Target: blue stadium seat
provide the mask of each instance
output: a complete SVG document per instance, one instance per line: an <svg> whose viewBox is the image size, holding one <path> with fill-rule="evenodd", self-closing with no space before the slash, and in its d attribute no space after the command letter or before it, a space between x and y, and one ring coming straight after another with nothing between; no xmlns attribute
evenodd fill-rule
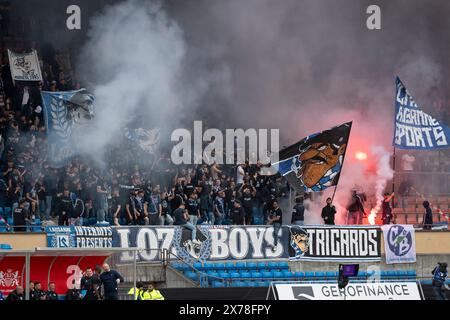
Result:
<svg viewBox="0 0 450 320"><path fill-rule="evenodd" d="M3 232L8 232L8 230L5 224L3 223L4 224L0 224L0 233Z"/></svg>
<svg viewBox="0 0 450 320"><path fill-rule="evenodd" d="M42 232L43 230L41 225L31 225L30 228L31 230L29 231L34 232Z"/></svg>
<svg viewBox="0 0 450 320"><path fill-rule="evenodd" d="M171 261L170 266L175 269L179 269L180 267L180 263L176 262L172 262Z"/></svg>
<svg viewBox="0 0 450 320"><path fill-rule="evenodd" d="M226 269L225 268L225 267L224 263L220 262L216 263L215 262L213 268L218 271Z"/></svg>
<svg viewBox="0 0 450 320"><path fill-rule="evenodd" d="M266 269L267 266L265 262L258 262L257 265L257 269L261 271Z"/></svg>
<svg viewBox="0 0 450 320"><path fill-rule="evenodd" d="M8 217L7 219L7 223L11 226L15 225L14 224L13 219L12 217Z"/></svg>
<svg viewBox="0 0 450 320"><path fill-rule="evenodd" d="M411 278L416 278L416 271L414 270L407 270L407 276Z"/></svg>
<svg viewBox="0 0 450 320"><path fill-rule="evenodd" d="M11 218L12 216L12 211L10 207L5 207L4 210L4 212L6 216Z"/></svg>
<svg viewBox="0 0 450 320"><path fill-rule="evenodd" d="M315 278L319 280L323 280L325 277L325 272L320 271L316 271L318 272L315 272Z"/></svg>
<svg viewBox="0 0 450 320"><path fill-rule="evenodd" d="M246 278L244 279L251 278L251 273L249 272L240 272L241 276L241 278Z"/></svg>
<svg viewBox="0 0 450 320"><path fill-rule="evenodd" d="M219 273L215 271L211 270L207 271L206 274L208 276L215 277L219 277Z"/></svg>
<svg viewBox="0 0 450 320"><path fill-rule="evenodd" d="M257 283L256 282L248 281L247 282L247 286L250 287L257 287Z"/></svg>
<svg viewBox="0 0 450 320"><path fill-rule="evenodd" d="M425 279L427 280L423 280L419 281L422 283L420 284L427 285L432 285L432 280L430 279Z"/></svg>
<svg viewBox="0 0 450 320"><path fill-rule="evenodd" d="M253 270L257 269L257 264L254 262L247 262L246 265L246 269L251 270Z"/></svg>
<svg viewBox="0 0 450 320"><path fill-rule="evenodd" d="M185 274L185 276L191 280L195 281L199 280L198 279L197 273L196 273L192 271L186 271Z"/></svg>
<svg viewBox="0 0 450 320"><path fill-rule="evenodd" d="M0 250L12 250L12 246L9 244L0 244Z"/></svg>
<svg viewBox="0 0 450 320"><path fill-rule="evenodd" d="M230 278L230 274L227 272L219 272L219 277L221 278L228 279Z"/></svg>
<svg viewBox="0 0 450 320"><path fill-rule="evenodd" d="M247 269L246 268L246 266L244 262L236 262L235 266L237 270Z"/></svg>
<svg viewBox="0 0 450 320"><path fill-rule="evenodd" d="M255 283L257 287L265 287L267 286L265 281L258 281Z"/></svg>
<svg viewBox="0 0 450 320"><path fill-rule="evenodd" d="M328 279L332 279L337 278L337 272L331 271L327 271L325 274L326 278Z"/></svg>
<svg viewBox="0 0 450 320"><path fill-rule="evenodd" d="M182 262L181 264L180 262L179 269L179 270L184 271L191 271L191 269L190 265L189 265L186 263Z"/></svg>
<svg viewBox="0 0 450 320"><path fill-rule="evenodd" d="M390 270L388 271L387 272L387 277L393 279L391 278L396 278L397 276L397 275L396 271Z"/></svg>
<svg viewBox="0 0 450 320"><path fill-rule="evenodd" d="M405 270L398 270L397 273L397 277L402 278L406 278L407 276L407 271Z"/></svg>
<svg viewBox="0 0 450 320"><path fill-rule="evenodd" d="M284 278L284 274L280 271L277 271L273 272L273 277L276 278L280 279Z"/></svg>
<svg viewBox="0 0 450 320"><path fill-rule="evenodd" d="M213 270L214 268L214 264L211 262L205 262L203 266L203 269L206 270Z"/></svg>
<svg viewBox="0 0 450 320"><path fill-rule="evenodd" d="M238 272L230 272L230 278L233 279L239 279L241 276L242 275Z"/></svg>
<svg viewBox="0 0 450 320"><path fill-rule="evenodd" d="M289 265L288 262L284 261L280 262L278 262L277 267L278 268L282 270L287 270L289 269Z"/></svg>
<svg viewBox="0 0 450 320"><path fill-rule="evenodd" d="M225 269L229 271L235 270L236 268L235 269L235 264L232 262L226 262L225 265Z"/></svg>
<svg viewBox="0 0 450 320"><path fill-rule="evenodd" d="M234 286L239 287L244 287L246 286L246 282L244 281L233 281Z"/></svg>
<svg viewBox="0 0 450 320"><path fill-rule="evenodd" d="M0 216L3 216L4 212L4 211L3 207L0 207Z"/></svg>
<svg viewBox="0 0 450 320"><path fill-rule="evenodd" d="M257 272L253 271L255 272L251 272L251 278L258 278L258 279L262 278L262 274L261 272Z"/></svg>
<svg viewBox="0 0 450 320"><path fill-rule="evenodd" d="M203 266L201 262L194 262L193 267L196 269L202 271L200 270L204 270Z"/></svg>
<svg viewBox="0 0 450 320"><path fill-rule="evenodd" d="M267 267L272 270L275 269L279 269L278 264L277 262L270 261L269 263L268 261Z"/></svg>
<svg viewBox="0 0 450 320"><path fill-rule="evenodd" d="M212 287L215 288L222 288L226 286L224 282L218 281L213 281L212 283Z"/></svg>
<svg viewBox="0 0 450 320"><path fill-rule="evenodd" d="M367 278L367 272L365 271L359 271L357 277L357 278L362 280Z"/></svg>
<svg viewBox="0 0 450 320"><path fill-rule="evenodd" d="M264 219L262 217L254 216L253 219L253 224L256 225L264 225Z"/></svg>
<svg viewBox="0 0 450 320"><path fill-rule="evenodd" d="M294 278L294 273L290 271L284 270L283 272L282 270L283 276L284 278L289 279Z"/></svg>
<svg viewBox="0 0 450 320"><path fill-rule="evenodd" d="M294 273L294 277L297 279L303 279L305 276L304 272L299 271Z"/></svg>
<svg viewBox="0 0 450 320"><path fill-rule="evenodd" d="M384 271L384 270L380 272L380 277L382 278L386 278L388 275L387 271Z"/></svg>
<svg viewBox="0 0 450 320"><path fill-rule="evenodd" d="M305 279L313 279L314 277L314 272L307 271L306 273L305 271Z"/></svg>
<svg viewBox="0 0 450 320"><path fill-rule="evenodd" d="M273 277L273 272L269 271L263 271L262 273L262 277L268 279L274 278Z"/></svg>

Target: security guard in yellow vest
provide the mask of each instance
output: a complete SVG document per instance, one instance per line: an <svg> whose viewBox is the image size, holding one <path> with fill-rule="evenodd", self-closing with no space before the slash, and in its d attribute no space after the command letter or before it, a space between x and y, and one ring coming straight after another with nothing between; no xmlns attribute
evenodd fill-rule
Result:
<svg viewBox="0 0 450 320"><path fill-rule="evenodd" d="M164 300L164 298L158 289L157 291L154 284L155 283L149 283L147 289L142 295L142 299L145 300Z"/></svg>
<svg viewBox="0 0 450 320"><path fill-rule="evenodd" d="M128 295L133 295L134 293L134 300L144 300L143 298L144 288L144 284L141 282L137 282L136 284L136 288L130 288L129 292L128 290Z"/></svg>

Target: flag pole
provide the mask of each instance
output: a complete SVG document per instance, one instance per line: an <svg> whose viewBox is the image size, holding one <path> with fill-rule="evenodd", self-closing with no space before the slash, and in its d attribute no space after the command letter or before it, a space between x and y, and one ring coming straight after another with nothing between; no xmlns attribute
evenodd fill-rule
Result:
<svg viewBox="0 0 450 320"><path fill-rule="evenodd" d="M345 161L345 157L347 152L348 144L349 143L352 126L352 122L354 121L350 121L350 126L347 138L347 146L346 146L342 161L342 165L339 174L339 179L342 172ZM335 186L331 200L332 205L334 200L335 195L338 185L339 180L338 180Z"/></svg>
<svg viewBox="0 0 450 320"><path fill-rule="evenodd" d="M338 184L335 185L335 186L331 200L332 204L333 202L337 188Z"/></svg>
<svg viewBox="0 0 450 320"><path fill-rule="evenodd" d="M395 175L396 159L396 149L394 144L393 151L393 170L394 172L392 182L392 191L394 194L395 190L395 179L396 173ZM392 197L392 205L394 208L394 201Z"/></svg>

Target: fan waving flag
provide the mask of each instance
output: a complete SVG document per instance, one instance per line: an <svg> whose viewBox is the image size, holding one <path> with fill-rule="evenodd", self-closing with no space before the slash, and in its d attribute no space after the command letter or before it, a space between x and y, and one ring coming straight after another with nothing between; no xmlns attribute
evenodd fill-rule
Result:
<svg viewBox="0 0 450 320"><path fill-rule="evenodd" d="M394 146L401 149L410 149L429 150L449 147L450 137L450 128L440 122L430 115L421 110L399 78L397 76L396 81L395 112L395 133L393 143Z"/></svg>
<svg viewBox="0 0 450 320"><path fill-rule="evenodd" d="M337 185L342 167L348 143L352 122L348 122L324 131L310 135L298 142L280 151L278 156L279 162L271 164L277 168L278 172L287 179L290 184L296 191L315 192L321 191L331 186Z"/></svg>
<svg viewBox="0 0 450 320"><path fill-rule="evenodd" d="M76 145L71 137L74 130L77 130L78 127L88 123L93 117L93 104L94 98L92 95L85 93L85 89L81 89L74 91L53 92L43 91L41 92L44 109L44 118L48 138L49 148L49 164L53 167L57 168L65 165L69 159L76 153Z"/></svg>

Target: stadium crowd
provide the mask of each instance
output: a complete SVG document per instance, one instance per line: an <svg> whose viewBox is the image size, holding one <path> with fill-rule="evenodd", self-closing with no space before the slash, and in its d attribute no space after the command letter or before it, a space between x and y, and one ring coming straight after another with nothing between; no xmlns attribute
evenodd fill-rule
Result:
<svg viewBox="0 0 450 320"><path fill-rule="evenodd" d="M158 156L143 154L138 147L124 137L109 148L106 157L109 161L101 166L87 154L75 156L65 167L57 169L49 167L47 156L47 143L40 90L61 91L81 88L80 84L73 79L71 70L65 69L58 60L55 51L50 48L37 48L42 58L43 81L39 83L13 83L4 46L1 70L0 127L2 150L0 161L0 214L11 208L15 215L16 230L25 230L24 226L35 219L46 221L52 220L59 225L86 225L108 222L115 225L134 224L162 225L167 224L184 224L185 220L182 215L174 216L174 210L184 201L190 223L235 224L265 223L274 210L272 202L280 197L286 197L289 189L285 181L279 177L267 177L259 174L262 165L204 165L176 166L172 164L167 150L162 150ZM450 163L446 160L437 169L433 162L426 159L414 158L414 170L450 171ZM37 47L35 42L28 46L17 45L12 49L17 52L30 50ZM421 168L423 162L433 168ZM406 154L401 157L407 161L410 156Z"/></svg>
<svg viewBox="0 0 450 320"><path fill-rule="evenodd" d="M181 224L180 217L172 215L182 200L185 204L191 223L240 224L264 223L270 213L270 202L286 194L286 183L280 178L270 178L259 175L260 165L220 166L216 164L210 165L173 166L168 153L163 151L156 158L140 153L139 148L125 139L110 146L107 157L109 161L103 166L97 164L87 155L76 156L63 168L55 169L48 166L46 133L40 91L62 91L80 88L79 83L72 81L71 72L65 73L50 50L51 54L43 56L43 83L13 83L6 54L1 69L2 90L4 105L0 107L0 132L4 149L0 161L0 208L10 208L14 212L16 231L26 230L23 226L37 218L44 221L54 220L59 225L82 225L108 222L115 225L132 224ZM243 210L234 210L234 203L237 199ZM26 51L32 48L22 48Z"/></svg>

